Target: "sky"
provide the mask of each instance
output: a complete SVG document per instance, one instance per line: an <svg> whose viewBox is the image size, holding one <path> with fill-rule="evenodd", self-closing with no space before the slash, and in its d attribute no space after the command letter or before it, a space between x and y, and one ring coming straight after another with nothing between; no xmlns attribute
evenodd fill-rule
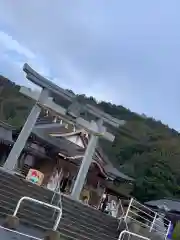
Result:
<svg viewBox="0 0 180 240"><path fill-rule="evenodd" d="M156 118L173 128L180 130L180 60L180 0L174 0L110 0L37 0L0 0L0 73L21 85L31 86L22 70L22 66L26 62L39 72L60 86L72 90L77 93L84 93L95 98L124 106L135 112Z"/></svg>

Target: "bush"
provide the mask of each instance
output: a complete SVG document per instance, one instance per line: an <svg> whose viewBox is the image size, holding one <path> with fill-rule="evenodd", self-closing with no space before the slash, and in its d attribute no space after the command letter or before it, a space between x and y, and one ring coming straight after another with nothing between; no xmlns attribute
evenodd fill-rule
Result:
<svg viewBox="0 0 180 240"><path fill-rule="evenodd" d="M174 229L172 237L173 240L180 240L180 221L178 221Z"/></svg>

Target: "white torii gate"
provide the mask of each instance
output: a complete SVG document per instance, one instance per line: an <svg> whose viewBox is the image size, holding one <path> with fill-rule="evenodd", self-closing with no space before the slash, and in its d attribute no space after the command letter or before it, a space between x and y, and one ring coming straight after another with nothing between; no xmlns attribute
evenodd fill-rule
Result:
<svg viewBox="0 0 180 240"><path fill-rule="evenodd" d="M106 127L103 126L103 122L105 122L112 126L117 128L125 123L125 121L114 118L100 110L95 107L88 104L83 106L77 101L74 95L67 91L61 88L45 78L40 75L35 71L26 63L22 69L27 73L26 78L42 88L41 92L33 91L24 87L21 87L20 92L26 96L32 99L36 102L31 111L11 151L4 165L5 169L12 172L17 164L17 161L25 145L40 114L42 108L45 108L55 112L62 119L68 123L73 124L80 127L85 129L91 136L84 156L72 191L72 197L77 200L79 199L79 196L83 187L85 179L91 163L92 159L97 143L99 137L102 137L110 141L114 141L114 136L110 133L106 131ZM70 106L67 110L61 106L57 104L52 100L54 95L58 96L69 101ZM92 121L90 122L80 117L80 113L83 108L88 112L96 117L99 121Z"/></svg>

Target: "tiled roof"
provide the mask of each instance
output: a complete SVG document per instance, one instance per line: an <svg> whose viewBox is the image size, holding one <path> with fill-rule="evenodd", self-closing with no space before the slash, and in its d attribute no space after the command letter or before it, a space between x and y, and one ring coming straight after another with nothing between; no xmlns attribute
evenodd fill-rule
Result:
<svg viewBox="0 0 180 240"><path fill-rule="evenodd" d="M153 207L157 207L158 208L163 206L163 205L167 207L169 210L176 211L180 212L180 200L168 199L159 199L161 200L156 200L145 202L145 206L146 205Z"/></svg>
<svg viewBox="0 0 180 240"><path fill-rule="evenodd" d="M67 156L73 156L82 154L83 151L83 154L85 149L81 148L75 144L67 140L66 138L62 137L58 137L58 138L50 136L49 133L48 129L38 128L34 128L33 131L34 134L41 139L44 140L54 146L59 149L59 153L60 152Z"/></svg>
<svg viewBox="0 0 180 240"><path fill-rule="evenodd" d="M134 179L124 174L114 167L113 166L112 164L109 164L104 167L106 172L111 176L117 178L126 179L124 180L130 181L134 181Z"/></svg>
<svg viewBox="0 0 180 240"><path fill-rule="evenodd" d="M65 133L72 132L72 129L66 129L64 125L60 125L59 123L52 123L52 119L47 121L43 123L39 121L38 125L34 128L33 133L37 135L39 138L43 139L57 147L59 147L59 152L67 156L67 157L71 156L75 156L82 155L85 153L85 149L78 146L74 143L71 142L67 139L63 137L54 137L50 136L50 133L57 133L57 132L62 134ZM133 179L124 174L114 167L106 156L104 156L102 149L99 147L97 147L97 150L101 157L103 158L104 162L103 167L106 173L112 178L119 178L124 179L128 181L133 181ZM82 139L86 147L88 142L84 139ZM94 161L97 161L97 157L95 155L94 157Z"/></svg>

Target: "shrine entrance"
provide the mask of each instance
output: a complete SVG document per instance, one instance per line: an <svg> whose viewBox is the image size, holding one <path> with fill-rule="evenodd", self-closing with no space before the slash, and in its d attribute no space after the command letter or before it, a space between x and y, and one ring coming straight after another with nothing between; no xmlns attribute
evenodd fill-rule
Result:
<svg viewBox="0 0 180 240"><path fill-rule="evenodd" d="M83 201L85 200L86 203L88 203L88 205L98 208L103 194L105 190L105 186L106 174L103 170L103 168L96 162L92 162L92 163L88 172L84 186L80 196L80 200Z"/></svg>

